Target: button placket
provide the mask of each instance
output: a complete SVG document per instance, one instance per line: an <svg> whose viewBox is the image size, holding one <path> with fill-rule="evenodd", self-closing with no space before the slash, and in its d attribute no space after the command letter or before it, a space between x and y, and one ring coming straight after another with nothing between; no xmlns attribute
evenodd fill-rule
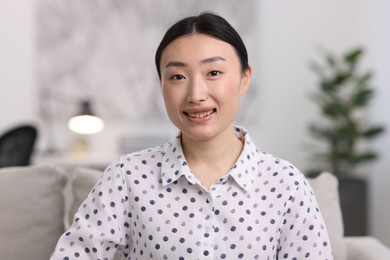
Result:
<svg viewBox="0 0 390 260"><path fill-rule="evenodd" d="M213 199L211 194L209 193L205 193L204 196L204 211L203 209L204 217L204 226L203 224L204 229L203 230L204 232L202 240L203 252L207 252L207 256L206 254L204 254L202 259L213 259L213 246L214 238L213 225L214 221L213 210Z"/></svg>

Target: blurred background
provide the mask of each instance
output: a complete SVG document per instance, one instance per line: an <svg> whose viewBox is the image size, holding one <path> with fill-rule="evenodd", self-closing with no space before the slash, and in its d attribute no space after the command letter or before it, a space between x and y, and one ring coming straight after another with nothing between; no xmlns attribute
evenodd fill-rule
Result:
<svg viewBox="0 0 390 260"><path fill-rule="evenodd" d="M164 142L176 133L165 115L153 59L155 50L168 25L179 18L205 10L215 11L228 19L243 37L247 45L254 74L251 92L244 98L238 122L246 127L260 149L290 161L304 172L311 167L311 147L306 144L312 140L308 130L311 122L322 117L319 108L310 98L310 93L318 88L318 79L309 67L310 61L318 58L318 50L325 49L338 55L357 47L364 47L363 69L370 69L374 75L372 83L376 93L363 117L370 122L379 122L388 128L390 124L390 104L387 100L390 96L390 34L388 33L390 2L385 0L353 0L239 1L200 1L195 5L162 0L157 7L155 1L100 1L81 1L71 4L66 1L32 0L11 1L0 0L0 133L20 124L28 123L36 125L39 133L35 157L43 161L50 157L59 160L81 160L102 165L108 163L121 153ZM390 197L390 174L386 172L390 167L390 138L387 133L369 144L379 153L379 159L363 168L362 173L369 182L369 233L390 247L390 206L388 201ZM104 120L104 128L100 132L88 135L77 134L68 128L68 119L79 112L82 102L88 100L94 113ZM79 151L85 154L82 158L72 156Z"/></svg>

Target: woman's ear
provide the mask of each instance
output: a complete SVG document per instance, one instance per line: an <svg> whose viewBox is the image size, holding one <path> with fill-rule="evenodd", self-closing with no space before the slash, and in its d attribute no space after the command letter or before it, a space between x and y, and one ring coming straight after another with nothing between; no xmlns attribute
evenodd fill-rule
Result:
<svg viewBox="0 0 390 260"><path fill-rule="evenodd" d="M244 72L241 80L240 93L242 95L244 95L247 91L249 89L251 76L252 74L252 69L250 65L248 65L248 67Z"/></svg>

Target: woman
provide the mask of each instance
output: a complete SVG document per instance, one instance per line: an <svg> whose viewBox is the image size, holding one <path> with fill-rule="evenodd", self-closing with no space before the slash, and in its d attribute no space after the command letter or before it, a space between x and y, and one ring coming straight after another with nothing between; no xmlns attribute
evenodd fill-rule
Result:
<svg viewBox="0 0 390 260"><path fill-rule="evenodd" d="M240 98L249 88L251 73L245 46L237 32L222 17L209 13L204 13L198 16L185 18L173 25L166 33L157 50L155 60L167 112L171 121L180 130L180 134L164 145L136 153L125 155L108 167L75 216L74 223L60 239L51 259L112 259L115 254L124 259L332 259L331 249L325 225L312 191L304 176L290 163L258 150L244 129L233 125L239 108Z"/></svg>

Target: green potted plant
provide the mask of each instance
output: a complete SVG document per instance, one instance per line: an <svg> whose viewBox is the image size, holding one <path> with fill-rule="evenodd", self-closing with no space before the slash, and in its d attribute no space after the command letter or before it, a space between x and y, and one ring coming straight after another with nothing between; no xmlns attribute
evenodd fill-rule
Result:
<svg viewBox="0 0 390 260"><path fill-rule="evenodd" d="M358 178L356 173L361 165L378 159L378 154L367 146L369 141L381 135L384 131L384 127L379 125L371 125L366 116L368 106L374 95L374 89L371 84L372 76L371 71L361 71L358 66L364 52L362 48L356 48L338 56L324 50L322 63L316 62L311 62L311 68L318 78L318 89L311 97L319 107L322 115L321 119L309 125L309 131L315 139L325 144L324 151L313 153L314 159L310 161L317 164L312 169L308 171L308 175L315 175L323 171L328 171L335 175L339 180L340 201L343 213L346 235L363 235L366 231L366 203L366 180ZM360 223L352 224L358 221L357 215L364 215ZM358 205L363 209L355 209Z"/></svg>

